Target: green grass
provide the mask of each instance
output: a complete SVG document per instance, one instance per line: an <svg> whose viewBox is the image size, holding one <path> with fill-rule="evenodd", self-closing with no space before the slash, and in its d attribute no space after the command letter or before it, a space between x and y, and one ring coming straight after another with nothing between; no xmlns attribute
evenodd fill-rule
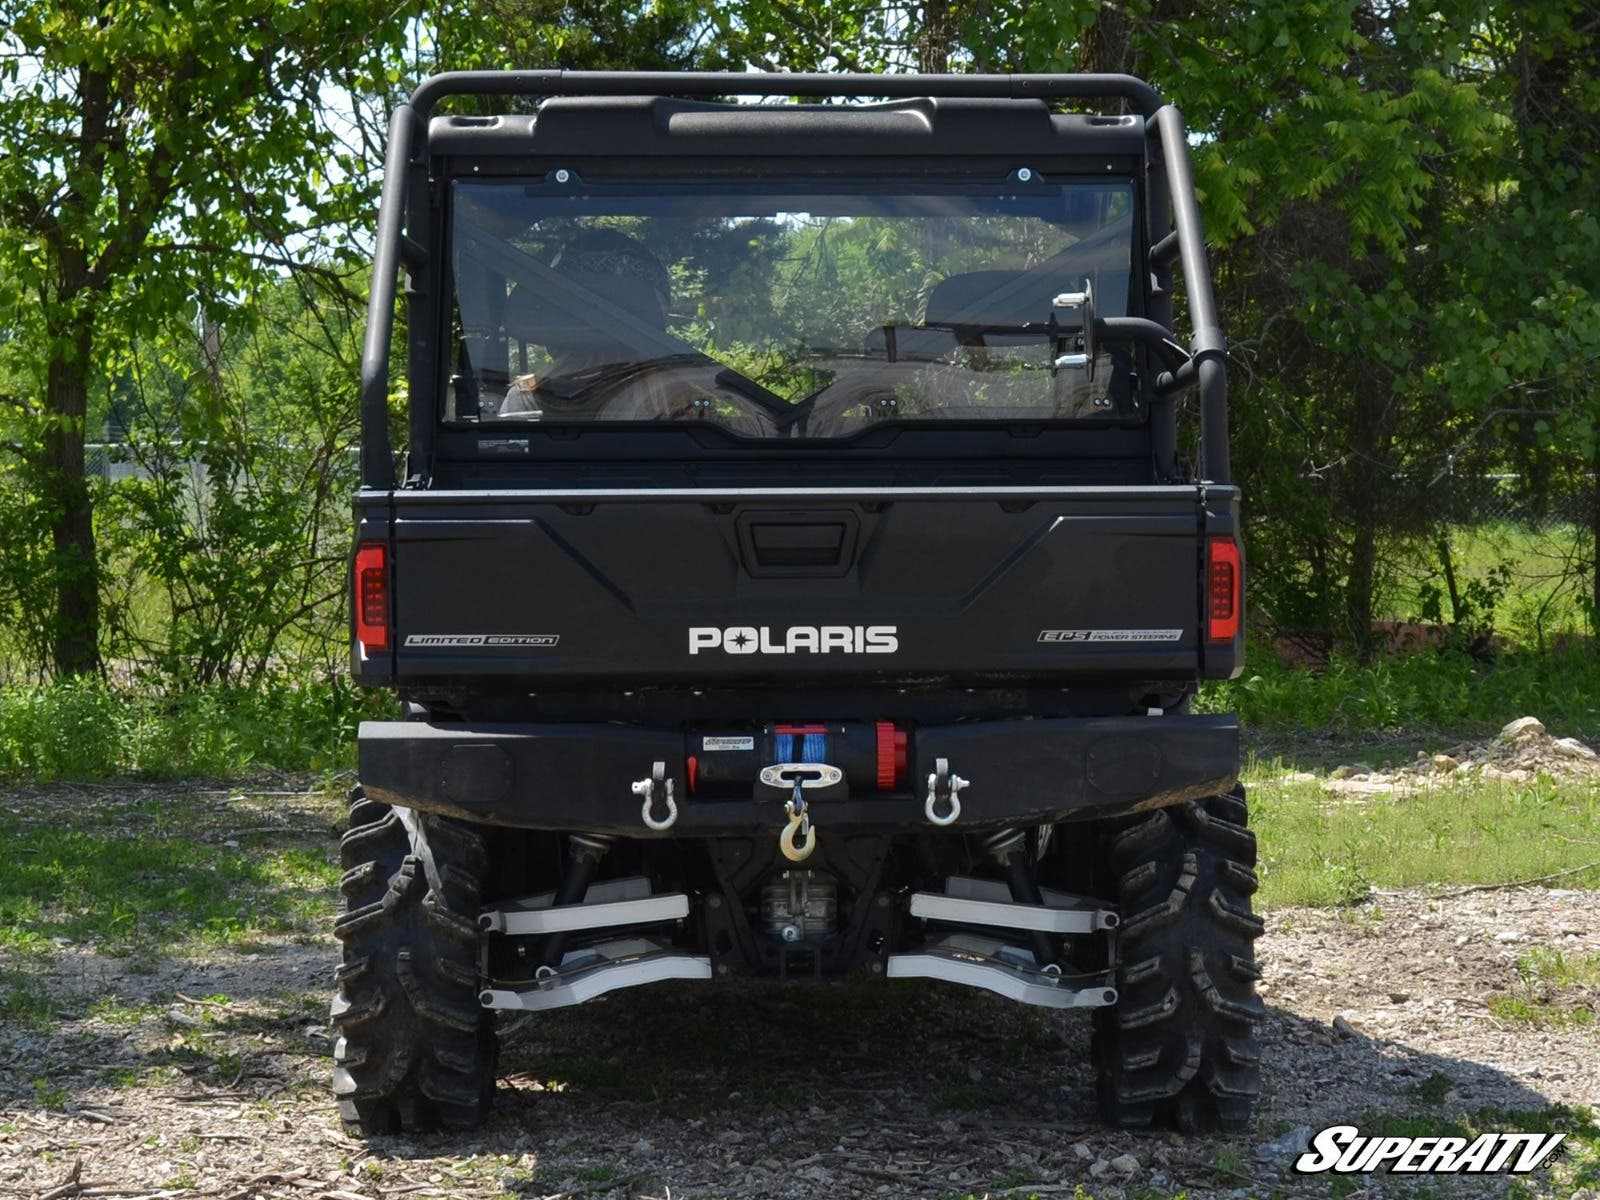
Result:
<svg viewBox="0 0 1600 1200"><path fill-rule="evenodd" d="M1367 1112L1352 1121L1365 1136L1450 1136L1471 1139L1488 1132L1563 1133L1567 1136L1548 1167L1551 1177L1572 1194L1584 1188L1600 1185L1600 1123L1594 1110L1581 1106L1557 1104L1542 1109L1516 1109L1482 1108L1470 1113L1449 1115L1437 1111L1395 1112Z"/></svg>
<svg viewBox="0 0 1600 1200"><path fill-rule="evenodd" d="M1406 1088L1407 1094L1423 1104L1439 1105L1455 1086L1450 1077L1439 1072L1434 1072L1425 1079Z"/></svg>
<svg viewBox="0 0 1600 1200"><path fill-rule="evenodd" d="M1600 954L1569 955L1563 952L1540 947L1520 957L1517 963L1517 970L1525 985L1532 987L1544 985L1559 988L1591 987L1600 989Z"/></svg>
<svg viewBox="0 0 1600 1200"><path fill-rule="evenodd" d="M1356 799L1330 797L1317 782L1272 782L1277 767L1257 765L1245 778L1250 787L1251 819L1260 841L1262 889L1257 901L1264 907L1340 905L1360 901L1372 888L1393 889L1437 885L1465 885L1533 879L1594 861L1600 837L1600 784L1541 781L1526 785L1480 780L1407 796L1381 795ZM1600 888L1600 867L1562 878L1562 886Z"/></svg>
<svg viewBox="0 0 1600 1200"><path fill-rule="evenodd" d="M29 942L62 937L112 953L162 952L184 943L239 944L259 935L318 929L332 912L331 890L339 875L323 851L296 848L236 850L199 843L182 836L117 836L117 831L91 831L62 824L27 824L0 812L0 909L0 941Z"/></svg>
<svg viewBox="0 0 1600 1200"><path fill-rule="evenodd" d="M273 678L254 688L201 688L171 698L113 686L98 679L72 679L41 685L0 687L0 776L42 780L127 775L224 777L263 767L287 770L334 770L353 765L356 725L364 717L387 714L394 699L385 692L358 690L341 677L299 679Z"/></svg>
<svg viewBox="0 0 1600 1200"><path fill-rule="evenodd" d="M98 998L89 1008L88 1016L92 1019L108 1025L124 1028L135 1027L144 1021L158 1016L162 1011L159 1006L147 1003L130 1003L115 995Z"/></svg>
<svg viewBox="0 0 1600 1200"><path fill-rule="evenodd" d="M1557 734L1600 734L1600 655L1577 650L1561 654L1505 653L1488 662L1457 652L1428 652L1379 660L1367 666L1336 657L1324 671L1285 667L1265 648L1251 646L1241 679L1205 685L1195 705L1199 712L1237 712L1246 727L1267 730L1312 730L1351 733L1424 728L1464 735L1493 731L1519 716L1537 715Z"/></svg>
<svg viewBox="0 0 1600 1200"><path fill-rule="evenodd" d="M1459 588L1466 591L1478 583L1478 595L1493 597L1492 611L1485 614L1497 634L1530 648L1563 633L1584 633L1588 627L1584 603L1585 579L1571 564L1587 559L1586 534L1573 525L1552 525L1539 531L1505 521L1449 530L1452 558ZM1387 595L1380 598L1379 606L1385 617L1406 621L1415 620L1427 610L1426 596L1430 589L1442 593L1445 586L1436 554L1430 545L1411 563L1401 563ZM1502 569L1507 572L1508 585L1500 586L1495 574ZM1448 613L1448 600L1442 600L1442 608Z"/></svg>
<svg viewBox="0 0 1600 1200"><path fill-rule="evenodd" d="M0 1024L37 1031L49 1030L55 1026L55 1007L46 990L32 975L24 970L0 970Z"/></svg>
<svg viewBox="0 0 1600 1200"><path fill-rule="evenodd" d="M1600 954L1572 955L1546 948L1537 948L1520 957L1517 962L1518 990L1512 993L1491 996L1488 1001L1489 1012L1502 1021L1554 1029L1587 1028L1596 1023L1597 994L1600 990Z"/></svg>
<svg viewBox="0 0 1600 1200"><path fill-rule="evenodd" d="M1559 1004L1529 999L1521 996L1503 996L1491 996L1487 1005L1490 1014L1504 1021L1544 1028L1587 1028L1595 1024L1595 1015L1592 1009L1583 1006L1567 1007Z"/></svg>

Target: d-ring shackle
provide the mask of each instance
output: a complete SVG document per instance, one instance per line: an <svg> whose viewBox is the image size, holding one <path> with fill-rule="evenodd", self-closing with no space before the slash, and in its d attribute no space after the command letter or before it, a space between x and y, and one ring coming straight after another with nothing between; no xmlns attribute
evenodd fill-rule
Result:
<svg viewBox="0 0 1600 1200"><path fill-rule="evenodd" d="M664 761L655 761L652 766L652 773L650 778L633 782L631 788L633 795L643 797L641 812L642 821L650 829L658 832L670 829L677 821L678 811L674 798L674 784L672 779L666 778ZM652 811L659 792L664 798L667 814L663 820L654 819Z"/></svg>
<svg viewBox="0 0 1600 1200"><path fill-rule="evenodd" d="M940 757L935 760L935 771L928 776L928 790L925 806L925 816L930 823L940 827L952 825L959 817L961 812L960 791L969 786L969 781L950 771L948 759ZM949 811L941 816L937 811L940 801L948 801Z"/></svg>

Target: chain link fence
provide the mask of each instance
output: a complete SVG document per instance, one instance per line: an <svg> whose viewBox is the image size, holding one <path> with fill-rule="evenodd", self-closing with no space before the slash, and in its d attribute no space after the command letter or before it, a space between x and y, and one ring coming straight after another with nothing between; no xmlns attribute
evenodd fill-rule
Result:
<svg viewBox="0 0 1600 1200"><path fill-rule="evenodd" d="M1592 474L1543 480L1514 473L1487 474L1446 472L1430 481L1424 509L1425 515L1442 526L1475 527L1490 524L1509 524L1533 531L1542 531L1561 526L1589 527L1593 520L1595 504L1595 480Z"/></svg>

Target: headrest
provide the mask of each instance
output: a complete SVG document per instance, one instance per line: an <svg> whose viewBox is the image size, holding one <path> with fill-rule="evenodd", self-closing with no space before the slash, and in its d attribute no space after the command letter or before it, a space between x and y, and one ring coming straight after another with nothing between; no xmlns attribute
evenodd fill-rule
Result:
<svg viewBox="0 0 1600 1200"><path fill-rule="evenodd" d="M949 276L934 287L926 302L925 322L931 324L973 324L1013 325L1033 322L1044 323L1050 320L1054 295L1062 289L1060 276L1038 273L997 270L983 270Z"/></svg>
<svg viewBox="0 0 1600 1200"><path fill-rule="evenodd" d="M630 343L626 323L617 320L612 307L653 328L661 328L662 312L657 294L641 280L621 275L571 270L560 271L561 278L575 285L574 294L555 284L544 287L529 283L516 284L507 299L503 327L510 336L536 344L601 341Z"/></svg>

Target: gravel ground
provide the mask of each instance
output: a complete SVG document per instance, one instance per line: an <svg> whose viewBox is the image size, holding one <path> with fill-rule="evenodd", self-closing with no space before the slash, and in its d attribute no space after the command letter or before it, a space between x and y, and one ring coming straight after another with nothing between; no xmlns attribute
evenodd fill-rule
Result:
<svg viewBox="0 0 1600 1200"><path fill-rule="evenodd" d="M1600 953L1600 894L1532 888L1441 896L1386 894L1357 909L1274 911L1261 947L1267 1017L1262 1027L1269 1088L1255 1131L1234 1140L1109 1133L1096 1123L1087 1064L1088 1018L1030 1010L949 986L875 982L845 985L660 984L552 1015L512 1033L503 1057L498 1107L489 1126L471 1135L357 1142L342 1134L326 1090L331 1048L325 1010L335 948L330 939L281 940L201 959L133 962L65 948L41 979L62 1015L52 1030L0 1032L0 1195L69 1200L72 1196L363 1199L394 1196L825 1197L1073 1196L1080 1185L1097 1200L1275 1196L1402 1197L1506 1194L1506 1179L1447 1178L1420 1185L1394 1177L1299 1178L1261 1147L1291 1129L1408 1112L1439 1119L1492 1107L1522 1111L1562 1103L1600 1106L1600 1032L1593 1023L1506 1021L1490 1009L1493 998L1529 994L1516 960L1540 946L1572 955ZM1571 1197L1575 1185L1559 1172L1532 1178L1532 1195ZM1532 999L1600 1009L1593 988ZM124 1008L90 1013L95 1000L115 995Z"/></svg>

